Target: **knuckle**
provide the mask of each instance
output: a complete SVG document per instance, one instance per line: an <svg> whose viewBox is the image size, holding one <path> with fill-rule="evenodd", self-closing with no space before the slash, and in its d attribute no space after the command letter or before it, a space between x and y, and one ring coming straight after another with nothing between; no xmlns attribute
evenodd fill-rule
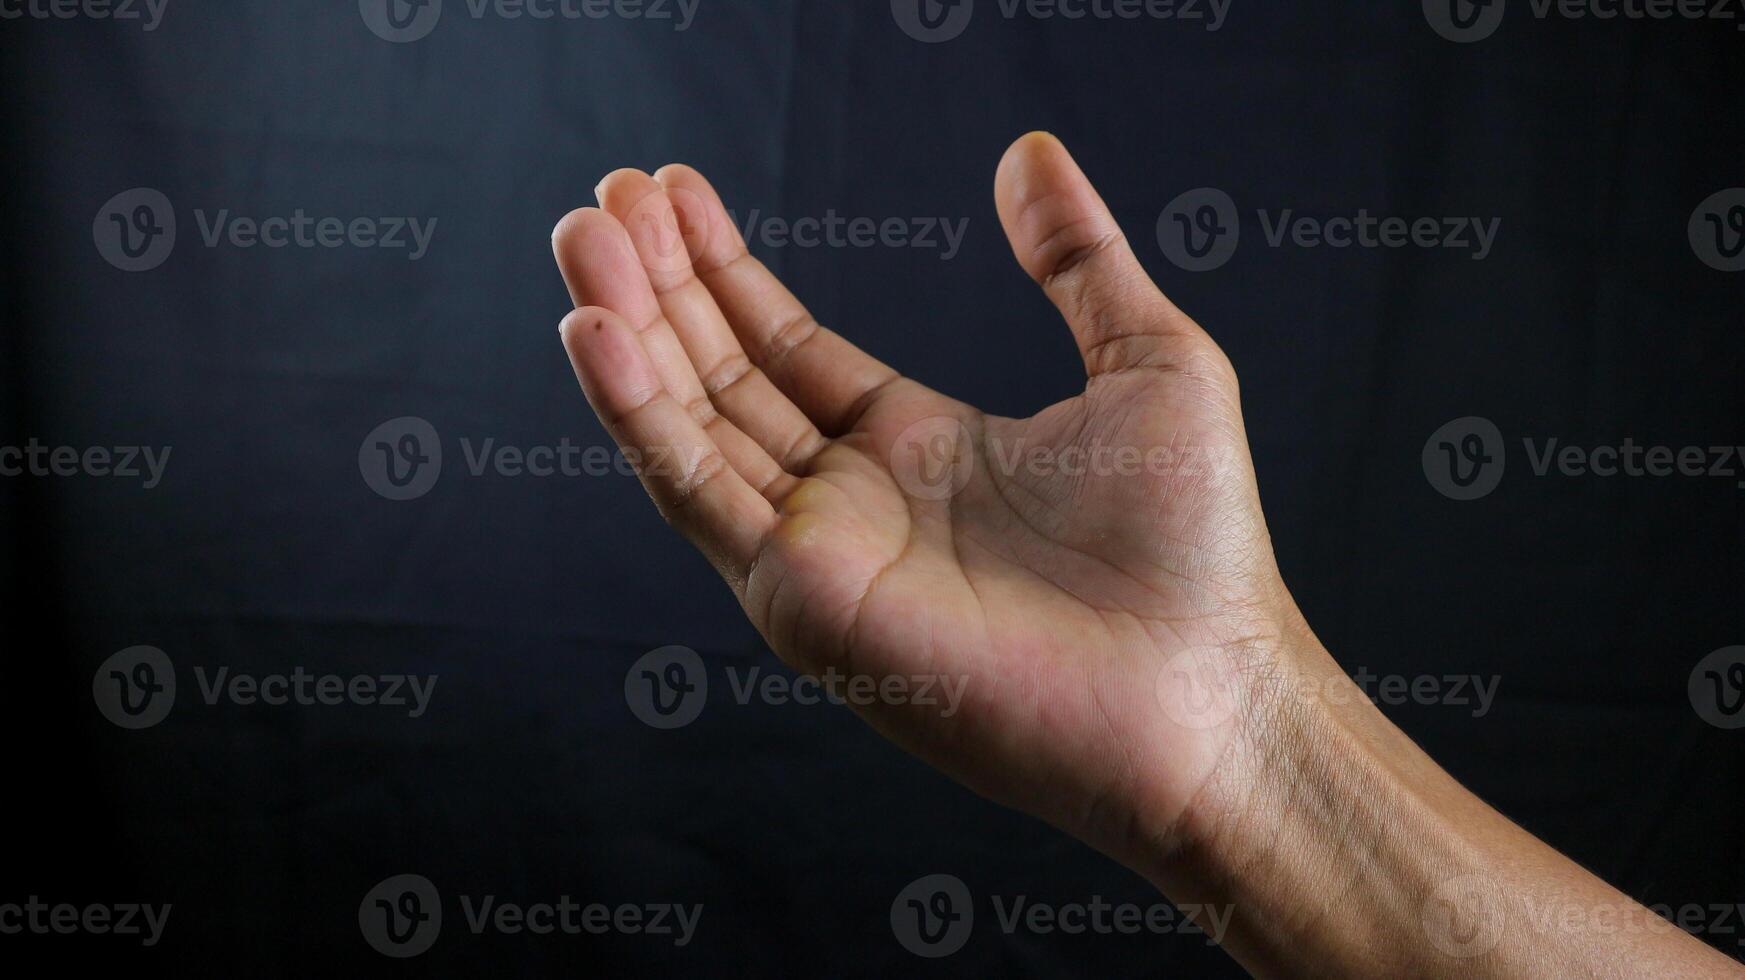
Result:
<svg viewBox="0 0 1745 980"><path fill-rule="evenodd" d="M748 357L741 352L735 352L727 357L711 371L703 383L706 391L710 396L718 395L752 376L758 370Z"/></svg>
<svg viewBox="0 0 1745 980"><path fill-rule="evenodd" d="M669 503L670 513L676 516L692 511L711 485L730 471L726 460L718 450L711 448L702 452L688 471L678 476L673 483Z"/></svg>
<svg viewBox="0 0 1745 980"><path fill-rule="evenodd" d="M1124 237L1117 229L1098 229L1094 220L1087 218L1061 227L1046 237L1037 250L1043 258L1041 279L1044 285L1051 285L1081 273L1098 257L1124 242Z"/></svg>
<svg viewBox="0 0 1745 980"><path fill-rule="evenodd" d="M816 336L820 326L808 311L800 310L772 332L762 346L759 363L765 367L780 364L796 350L808 343Z"/></svg>

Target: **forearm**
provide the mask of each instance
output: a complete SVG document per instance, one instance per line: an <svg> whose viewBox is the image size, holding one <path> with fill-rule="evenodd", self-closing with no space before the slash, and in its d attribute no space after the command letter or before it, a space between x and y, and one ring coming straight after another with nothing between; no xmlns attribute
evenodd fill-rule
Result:
<svg viewBox="0 0 1745 980"><path fill-rule="evenodd" d="M1740 966L1630 899L1507 820L1456 782L1385 718L1319 648L1292 658L1294 682L1275 677L1246 734L1200 793L1191 825L1171 828L1146 872L1172 899L1230 909L1226 947L1250 970L1260 976L1740 976Z"/></svg>

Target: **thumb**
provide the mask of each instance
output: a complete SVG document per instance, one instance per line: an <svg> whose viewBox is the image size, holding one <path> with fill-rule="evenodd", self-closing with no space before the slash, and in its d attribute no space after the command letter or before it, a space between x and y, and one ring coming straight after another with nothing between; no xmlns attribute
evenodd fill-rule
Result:
<svg viewBox="0 0 1745 980"><path fill-rule="evenodd" d="M996 202L999 216L1020 265L1040 284L1070 325L1091 377L1125 368L1167 362L1185 337L1204 338L1202 330L1169 302L1151 281L1100 196L1058 138L1035 131L1020 138L1007 150L996 175Z"/></svg>

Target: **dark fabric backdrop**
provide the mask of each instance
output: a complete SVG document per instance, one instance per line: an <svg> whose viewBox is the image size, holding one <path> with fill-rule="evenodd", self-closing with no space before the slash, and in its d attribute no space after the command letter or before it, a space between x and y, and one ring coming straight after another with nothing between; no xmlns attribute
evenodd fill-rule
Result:
<svg viewBox="0 0 1745 980"><path fill-rule="evenodd" d="M938 962L913 957L892 938L891 899L922 874L955 873L978 895L1151 903L1145 882L1048 828L971 796L829 706L734 704L724 670L778 667L705 564L663 526L632 478L472 477L460 443L604 445L554 332L569 303L549 256L548 230L612 168L687 161L712 176L738 215L967 218L963 249L757 247L822 320L920 380L1002 414L1026 414L1073 391L1083 378L1067 330L1013 262L991 203L1000 152L1029 128L1060 134L1098 184L1161 285L1217 337L1239 368L1264 502L1287 581L1330 649L1354 672L1499 677L1490 713L1444 704L1394 706L1387 712L1475 792L1640 900L1671 904L1745 902L1745 742L1693 713L1685 684L1701 656L1745 639L1745 521L1737 479L1533 477L1520 437L1584 444L1744 444L1745 278L1700 263L1685 236L1692 209L1715 191L1745 184L1745 38L1731 24L1538 19L1518 1L1495 38L1464 46L1436 36L1416 3L1235 3L1220 31L1187 22L1006 19L986 0L962 38L922 45L900 31L887 2L703 2L689 31L640 20L475 19L455 0L431 36L407 45L379 40L349 1L172 0L158 30L92 20L0 20L5 153L1 444L174 446L163 480L3 478L7 766L0 901L173 902L165 940L152 950L118 938L0 936L0 959L108 957L135 970L200 975L795 975L1239 976L1200 937L1001 934L984 900L968 947ZM451 898L460 892L514 901L703 902L698 938L469 936ZM1267 248L1256 211L1499 216L1501 237L1483 262L1447 250ZM194 667L250 672L435 673L441 678L423 718L378 709L204 705ZM430 250L205 248L194 214L291 215L436 217ZM378 956L359 936L358 901L383 877L425 874L451 899L437 947L405 964ZM700 720L672 733L645 727L626 708L625 670L643 652L674 643L702 653L716 687ZM1439 425L1464 415L1491 418L1511 441L1508 476L1482 501L1447 500L1426 481L1419 452ZM92 672L109 654L142 643L167 652L183 689L162 725L124 732L93 709ZM1184 273L1157 246L1157 215L1180 192L1223 188L1245 211L1242 248L1218 271ZM92 218L115 193L143 185L173 201L181 228L173 256L153 272L119 272L93 246ZM359 443L383 420L424 417L444 443L443 479L415 502L383 500L359 475ZM1709 939L1738 956L1745 925Z"/></svg>

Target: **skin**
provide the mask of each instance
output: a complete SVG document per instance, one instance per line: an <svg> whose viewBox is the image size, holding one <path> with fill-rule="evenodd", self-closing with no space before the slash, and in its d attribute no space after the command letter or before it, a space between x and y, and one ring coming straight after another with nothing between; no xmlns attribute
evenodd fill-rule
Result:
<svg viewBox="0 0 1745 980"><path fill-rule="evenodd" d="M1737 964L1663 921L1502 818L1436 766L1358 691L1308 628L1277 571L1244 432L1236 372L1211 338L1152 284L1098 194L1057 139L1033 132L1008 150L995 179L997 209L1018 261L1062 312L1084 358L1085 392L1024 419L997 418L907 379L821 325L747 249L712 186L690 167L615 171L595 189L600 206L571 212L554 231L554 252L576 307L560 334L590 403L619 444L642 458L641 480L663 515L713 563L773 650L798 671L885 680L947 678L964 685L957 712L893 697L855 708L879 732L986 796L1037 815L1149 877L1171 900L1231 908L1225 946L1255 975L1430 976L1741 976Z"/></svg>

